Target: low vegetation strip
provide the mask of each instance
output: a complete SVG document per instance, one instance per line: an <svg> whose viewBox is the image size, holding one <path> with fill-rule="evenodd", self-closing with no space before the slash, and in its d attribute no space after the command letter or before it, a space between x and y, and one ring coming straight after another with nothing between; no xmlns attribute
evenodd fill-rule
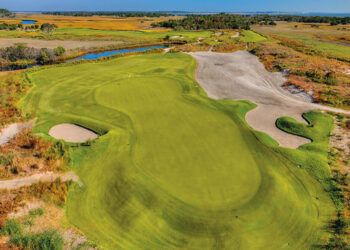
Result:
<svg viewBox="0 0 350 250"><path fill-rule="evenodd" d="M69 193L67 207L68 219L101 247L107 249L173 249L177 248L196 249L228 248L247 249L280 249L284 247L298 249L308 249L328 238L329 234L323 227L333 214L334 206L323 186L304 170L312 167L307 160L300 169L287 157L285 150L278 151L271 138L264 134L253 132L246 124L244 115L255 106L247 101L210 100L194 79L196 63L191 56L179 53L169 53L131 56L103 62L64 66L32 71L27 77L35 86L22 102L23 112L37 111L38 121L35 131L47 134L52 125L67 122L77 124L96 130L109 131L87 147L71 147L71 162L84 186L74 186ZM290 150L301 159L308 158L308 153L313 147L313 142L308 150ZM317 170L327 175L327 159L320 157L318 161L323 162ZM326 149L322 146L319 150L324 155ZM311 129L310 133L319 133Z"/></svg>

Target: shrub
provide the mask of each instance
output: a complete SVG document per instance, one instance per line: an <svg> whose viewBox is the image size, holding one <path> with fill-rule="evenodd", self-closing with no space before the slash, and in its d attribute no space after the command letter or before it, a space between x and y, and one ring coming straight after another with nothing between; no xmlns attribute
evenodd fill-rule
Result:
<svg viewBox="0 0 350 250"><path fill-rule="evenodd" d="M54 49L54 52L55 56L59 56L63 55L66 51L64 47L60 46L58 46L58 47Z"/></svg>
<svg viewBox="0 0 350 250"><path fill-rule="evenodd" d="M11 237L11 236L20 235L22 234L22 230L20 225L16 220L10 219L11 220L7 220L5 224L1 230L1 234L3 235L7 235Z"/></svg>
<svg viewBox="0 0 350 250"><path fill-rule="evenodd" d="M48 33L52 33L57 27L55 24L45 23L43 24L42 24L40 28L43 32Z"/></svg>
<svg viewBox="0 0 350 250"><path fill-rule="evenodd" d="M53 56L52 52L45 48L43 48L40 51L38 59L37 57L37 62L42 65L50 63L52 63L54 59Z"/></svg>
<svg viewBox="0 0 350 250"><path fill-rule="evenodd" d="M11 243L22 248L36 250L59 250L63 249L63 240L60 234L55 231L51 230L49 231L45 231L41 233L30 235L32 234L24 235L16 235L15 237L11 237L10 240Z"/></svg>
<svg viewBox="0 0 350 250"><path fill-rule="evenodd" d="M32 217L35 217L40 216L44 214L44 212L42 208L36 208L38 209L34 209L29 211L29 215Z"/></svg>
<svg viewBox="0 0 350 250"><path fill-rule="evenodd" d="M13 157L13 155L11 154L7 154L9 155L0 155L0 165L4 166L8 166L12 163Z"/></svg>

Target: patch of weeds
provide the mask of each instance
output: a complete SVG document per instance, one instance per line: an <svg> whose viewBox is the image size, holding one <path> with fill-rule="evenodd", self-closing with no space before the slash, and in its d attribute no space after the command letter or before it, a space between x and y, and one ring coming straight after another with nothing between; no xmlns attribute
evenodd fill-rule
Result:
<svg viewBox="0 0 350 250"><path fill-rule="evenodd" d="M22 234L22 230L20 225L16 220L10 219L11 220L7 220L5 224L2 228L1 231L1 235L9 235L9 236L13 235Z"/></svg>
<svg viewBox="0 0 350 250"><path fill-rule="evenodd" d="M7 220L4 226L1 231L1 234L9 236L9 242L14 245L22 249L41 250L59 250L63 249L63 239L61 235L57 232L52 230L48 230L37 234L24 233L20 224L15 220Z"/></svg>
<svg viewBox="0 0 350 250"><path fill-rule="evenodd" d="M33 209L29 211L29 216L33 218L41 216L44 214L44 210L41 208L36 208L38 209Z"/></svg>
<svg viewBox="0 0 350 250"><path fill-rule="evenodd" d="M24 220L23 225L29 227L33 226L34 224L33 219L31 218L26 218L28 219Z"/></svg>
<svg viewBox="0 0 350 250"><path fill-rule="evenodd" d="M11 165L12 162L14 157L12 154L7 154L5 155L0 155L0 165L4 166L8 166Z"/></svg>
<svg viewBox="0 0 350 250"><path fill-rule="evenodd" d="M54 143L54 144L50 149L45 152L45 158L48 159L54 159L58 157L60 158L69 159L69 158L67 154L68 150L67 145L63 144L65 143L61 141L58 141Z"/></svg>

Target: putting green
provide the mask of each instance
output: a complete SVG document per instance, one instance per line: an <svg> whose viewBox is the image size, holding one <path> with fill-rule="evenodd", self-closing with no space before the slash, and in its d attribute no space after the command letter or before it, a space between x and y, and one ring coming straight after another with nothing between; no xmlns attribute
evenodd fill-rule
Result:
<svg viewBox="0 0 350 250"><path fill-rule="evenodd" d="M193 58L184 54L153 54L120 58L104 62L55 67L32 72L27 76L36 85L22 103L23 109L28 112L36 112L38 119L35 131L46 134L51 126L64 122L76 123L104 134L89 147L71 147L72 166L84 183L83 187L74 186L70 191L67 203L68 219L103 249L309 249L327 235L323 227L334 211L332 203L320 184L303 169L295 167L280 151L259 141L263 136L252 132L244 120L244 113L255 106L247 102L215 101L207 98L193 78L196 64Z"/></svg>

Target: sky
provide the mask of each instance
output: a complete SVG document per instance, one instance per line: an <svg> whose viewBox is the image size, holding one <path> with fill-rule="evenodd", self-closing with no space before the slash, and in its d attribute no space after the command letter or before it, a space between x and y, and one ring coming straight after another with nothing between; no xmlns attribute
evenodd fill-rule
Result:
<svg viewBox="0 0 350 250"><path fill-rule="evenodd" d="M316 12L339 13L350 13L350 0L291 0L287 1L283 0L175 0L171 1L167 0L0 0L0 8L6 8L15 11L58 11L81 10L91 11L95 10L106 11L126 11L130 10L139 11L185 11L218 12L222 11L227 12L271 11L294 12Z"/></svg>

